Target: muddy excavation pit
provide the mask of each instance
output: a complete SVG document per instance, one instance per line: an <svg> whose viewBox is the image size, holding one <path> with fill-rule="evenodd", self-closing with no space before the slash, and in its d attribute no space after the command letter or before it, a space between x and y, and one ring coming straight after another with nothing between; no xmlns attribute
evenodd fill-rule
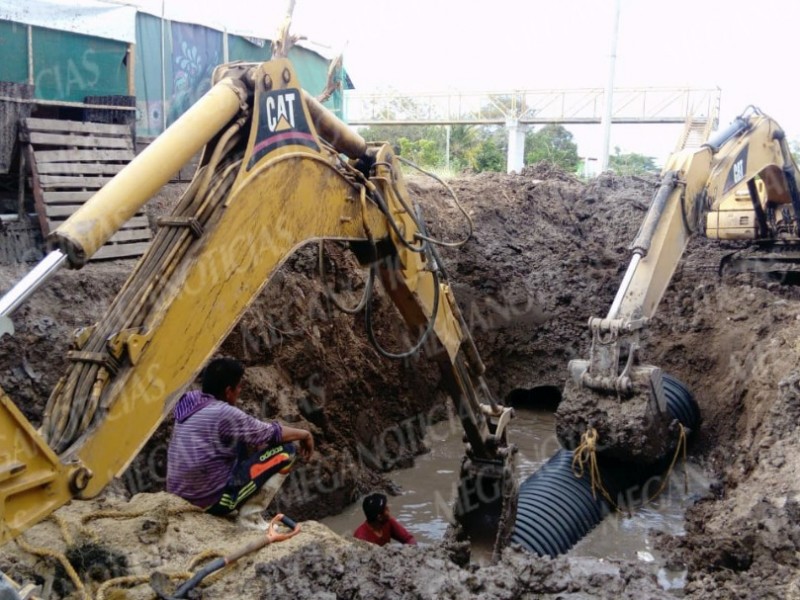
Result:
<svg viewBox="0 0 800 600"><path fill-rule="evenodd" d="M713 482L706 492L687 499L682 532L653 530L654 552L661 567L684 574L680 587L665 586L647 561L566 555L546 559L511 545L496 564L476 564L466 544L448 539L414 547L373 547L336 534L318 521L343 510L371 490L398 491L392 471L411 467L428 448L424 441L428 426L447 418L447 399L436 364L424 355L397 362L383 358L368 342L362 316L338 312L325 294L329 288L351 307L359 302L366 278L350 254L334 243L326 244L326 281L318 276L316 248L303 248L286 263L223 344L221 352L239 357L248 367L242 396L250 413L312 429L318 444L314 459L293 471L273 506L302 523L299 536L265 548L203 582L202 598L709 598L800 597L800 504L800 441L795 433L800 411L800 288L746 274L720 280L715 269L727 249L701 238L693 239L642 341L641 359L686 383L699 403L703 423L689 445L688 462ZM499 399L536 390L563 390L570 359L589 358L588 318L607 313L629 261L628 245L635 236L657 184L657 179L603 175L586 183L545 164L517 173L460 176L449 183L476 224L473 238L460 249L439 249L451 284L486 366L486 381ZM95 500L71 502L46 521L0 549L0 569L18 581L39 583L48 598L78 597L56 559L30 551L43 547L64 554L77 543L94 543L104 556L123 557L128 581L99 590L100 582L86 575L85 589L97 597L154 598L148 578L159 572L176 585L196 567L198 555L219 557L246 542L231 521L188 511L185 503L163 492L166 450L172 423L168 417L124 475ZM0 385L37 427L49 393L67 365L67 352L73 329L95 322L132 269L132 262L91 263L81 271L59 273L13 316L17 333L0 346ZM432 236L453 241L465 235L465 221L439 183L414 177L408 181L410 193L422 207ZM388 297L376 294L374 326L383 346L400 349L411 343ZM164 212L178 194L171 187L147 206L151 217ZM5 290L22 277L25 266L2 268L0 284ZM626 515L609 515L624 524Z"/></svg>

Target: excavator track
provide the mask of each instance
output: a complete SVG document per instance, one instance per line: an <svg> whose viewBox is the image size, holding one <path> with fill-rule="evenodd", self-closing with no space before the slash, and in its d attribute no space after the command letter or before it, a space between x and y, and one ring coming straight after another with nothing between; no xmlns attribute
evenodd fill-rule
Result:
<svg viewBox="0 0 800 600"><path fill-rule="evenodd" d="M774 242L764 243L733 252L723 257L720 262L719 269L719 275L723 277L743 273L759 274L794 285L800 284L800 240L784 242Z"/></svg>

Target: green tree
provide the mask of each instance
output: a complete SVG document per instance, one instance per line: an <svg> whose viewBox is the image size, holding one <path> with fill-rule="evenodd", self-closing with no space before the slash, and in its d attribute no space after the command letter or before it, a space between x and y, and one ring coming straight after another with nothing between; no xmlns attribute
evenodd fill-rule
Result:
<svg viewBox="0 0 800 600"><path fill-rule="evenodd" d="M499 172L504 172L506 165L506 156L502 149L491 139L486 139L478 144L478 146L473 150L470 162L473 169L478 172L488 171Z"/></svg>
<svg viewBox="0 0 800 600"><path fill-rule="evenodd" d="M505 164L506 140L504 127L494 125L478 125L456 124L451 126L439 125L378 125L359 128L359 132L368 142L386 142L398 148L402 156L425 168L439 168L449 165L449 169L456 172L471 169L477 171L489 170L502 172ZM412 100L399 98L386 106L376 107L382 118L401 121L412 116L419 118L428 114L424 106L420 107ZM523 100L514 96L497 95L492 97L491 102L474 116L484 118L488 115L496 117L518 110Z"/></svg>
<svg viewBox="0 0 800 600"><path fill-rule="evenodd" d="M800 164L800 141L797 137L789 142L790 151L796 163Z"/></svg>
<svg viewBox="0 0 800 600"><path fill-rule="evenodd" d="M444 162L444 155L439 145L435 140L425 139L421 139L414 141L402 137L397 140L395 145L399 146L400 150L400 155L424 168L431 168L443 166Z"/></svg>
<svg viewBox="0 0 800 600"><path fill-rule="evenodd" d="M533 164L542 161L548 161L554 163L571 172L576 171L579 164L577 145L573 140L573 135L561 125L555 124L548 124L539 130L525 135L525 165Z"/></svg>
<svg viewBox="0 0 800 600"><path fill-rule="evenodd" d="M634 153L621 154L619 147L615 147L615 154L609 157L609 169L619 175L638 175L655 172L658 170L652 157L645 156L640 154Z"/></svg>
<svg viewBox="0 0 800 600"><path fill-rule="evenodd" d="M470 125L458 124L450 126L450 162L451 168L455 171L460 171L472 167L471 162L471 156L474 152L476 147L481 143L482 136L478 127Z"/></svg>
<svg viewBox="0 0 800 600"><path fill-rule="evenodd" d="M386 142L399 149L401 155L423 168L442 168L449 164L450 171L458 172L468 169L479 171L503 171L505 163L506 140L504 128L499 126L456 124L450 126L448 139L448 127L443 125L382 125L359 128L359 134L370 142Z"/></svg>
<svg viewBox="0 0 800 600"><path fill-rule="evenodd" d="M385 125L362 128L358 131L366 141L375 142L386 142L398 148L402 156L414 162L424 168L434 168L443 166L445 162L445 133L443 127L414 125Z"/></svg>
<svg viewBox="0 0 800 600"><path fill-rule="evenodd" d="M416 125L380 125L361 128L357 131L365 140L375 142L387 142L396 144L400 138L404 138L410 141L414 142L425 139L443 143L444 139L444 133L441 127Z"/></svg>

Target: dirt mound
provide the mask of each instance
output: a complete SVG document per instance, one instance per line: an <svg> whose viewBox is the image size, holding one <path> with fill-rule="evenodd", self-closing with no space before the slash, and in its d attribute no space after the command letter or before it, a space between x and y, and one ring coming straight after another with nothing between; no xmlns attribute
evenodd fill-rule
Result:
<svg viewBox="0 0 800 600"><path fill-rule="evenodd" d="M456 544L422 547L389 546L382 548L338 536L320 523L308 520L301 523L299 534L287 540L267 545L206 578L198 588L204 599L257 598L295 599L300 598L473 598L508 599L531 593L541 598L586 597L626 598L670 598L659 590L651 575L635 565L593 565L584 560L538 559L532 566L530 554L508 548L500 566L479 567L465 563L462 549ZM207 517L180 499L165 493L146 493L128 500L112 493L99 500L72 503L56 512L55 519L34 527L25 534L22 552L4 556L3 566L18 576L39 582L58 597L80 597L79 585L96 598L153 599L155 590L169 595L214 558L230 555L259 538L258 532L243 532L231 520ZM71 557L80 583L75 583L52 557L46 561L43 555Z"/></svg>
<svg viewBox="0 0 800 600"><path fill-rule="evenodd" d="M326 245L326 281L319 280L315 249L303 249L284 266L223 345L223 351L241 357L248 365L245 394L252 412L311 427L317 437L320 459L291 475L276 507L304 522L304 535L261 551L204 590L204 597L490 597L670 597L640 565L617 561L542 560L509 548L501 564L483 568L464 563L463 550L451 545L413 549L364 547L336 536L311 520L336 512L370 488L392 489L390 468L409 465L421 451L425 426L445 413L445 397L435 365L424 357L403 361L385 360L368 342L361 317L337 312L325 293L331 287L351 307L359 302L365 279L348 255L333 244ZM687 570L686 597L800 597L797 557L800 546L796 422L799 415L800 293L795 288L746 276L719 280L715 271L722 249L698 237L691 242L643 341L642 358L683 380L696 393L704 424L691 450L692 460L718 480L710 493L687 511L685 536L661 535L660 544L672 568ZM449 182L474 226L473 238L459 248L439 248L449 280L487 367L487 382L500 399L516 390L563 389L569 359L589 357L588 317L606 315L629 261L628 245L635 236L657 184L656 180L605 175L585 183L545 165L514 175L478 173ZM138 575L187 567L187 561L204 548L230 549L241 541L229 522L191 513L159 516L177 500L162 494L168 419L123 479L121 494L67 506L64 518L79 521L84 513L108 507L148 514L106 526L96 519L97 541L113 555L125 554L127 572ZM18 335L0 347L0 384L35 423L65 361L72 328L91 324L102 312L132 267L128 263L93 264L81 271L60 273L14 317ZM465 238L468 222L440 183L414 178L408 187L423 209L432 236L451 242ZM0 568L23 578L55 573L52 559L35 559L12 544L0 550ZM387 345L407 343L393 307L379 294L375 329ZM24 534L29 543L47 545L64 536L48 521ZM17 270L1 273L3 287L22 276Z"/></svg>
<svg viewBox="0 0 800 600"><path fill-rule="evenodd" d="M521 176L532 179L567 181L573 182L577 180L573 174L567 172L557 164L546 161L542 161L531 165L525 166L520 173Z"/></svg>

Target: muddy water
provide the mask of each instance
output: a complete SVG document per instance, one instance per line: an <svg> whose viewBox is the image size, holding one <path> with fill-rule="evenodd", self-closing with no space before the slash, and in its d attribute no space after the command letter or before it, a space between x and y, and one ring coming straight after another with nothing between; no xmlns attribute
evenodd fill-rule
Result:
<svg viewBox="0 0 800 600"><path fill-rule="evenodd" d="M389 498L390 511L423 545L443 539L450 518L460 463L463 453L462 432L457 422L445 422L434 426L427 441L431 452L418 457L414 468L393 472L391 478L400 488L400 495ZM683 534L683 514L686 507L698 496L707 492L709 483L700 470L689 463L686 470L688 493L684 492L684 469L677 470L670 478L667 486L658 498L634 512L631 516L610 514L570 552L574 556L639 560L657 565L659 558L653 547L650 537L652 531L662 531L674 534ZM509 430L509 438L518 448L518 476L521 483L542 466L560 447L555 434L555 420L552 410L534 410L518 408ZM339 515L323 520L326 525L341 535L350 535L364 519L360 504L356 502ZM679 586L680 574L663 572L658 577L668 579L671 586Z"/></svg>

